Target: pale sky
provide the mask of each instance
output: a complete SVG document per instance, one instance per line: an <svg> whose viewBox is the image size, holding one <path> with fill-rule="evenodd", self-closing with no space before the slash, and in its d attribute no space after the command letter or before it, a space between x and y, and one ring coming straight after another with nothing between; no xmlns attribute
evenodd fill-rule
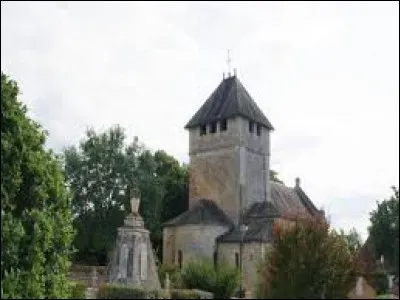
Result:
<svg viewBox="0 0 400 300"><path fill-rule="evenodd" d="M116 2L9 2L1 1L1 70L19 82L23 94L21 98L30 110L30 114L49 131L48 146L59 152L66 145L77 144L89 125L100 131L118 123L126 128L130 141L134 135L152 150L163 149L182 162L188 162L188 133L182 128L222 80L222 74L226 69L227 49L231 49L232 66L237 68L239 78L275 128L272 134L271 165L288 186L293 186L295 177L300 177L302 187L318 207L325 208L335 228L349 229L354 226L366 239L370 211L376 207L375 202L391 195L390 187L399 183L399 2Z"/></svg>

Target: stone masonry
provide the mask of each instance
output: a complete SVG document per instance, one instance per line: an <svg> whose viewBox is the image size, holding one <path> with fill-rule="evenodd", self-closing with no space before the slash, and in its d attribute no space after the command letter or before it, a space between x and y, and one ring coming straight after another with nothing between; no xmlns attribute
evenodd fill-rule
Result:
<svg viewBox="0 0 400 300"><path fill-rule="evenodd" d="M240 217L240 211L244 210L256 201L265 201L269 198L268 194L269 189L267 177L269 173L269 131L263 127L260 137L255 132L250 133L248 129L248 120L241 117L227 119L227 131L220 131L218 127L217 133L211 133L201 136L199 128L190 129L189 134L190 174L189 197L189 208L193 206L194 202L201 197L215 200L219 207L224 210L231 219L237 224ZM243 209L240 203L240 185L242 186Z"/></svg>
<svg viewBox="0 0 400 300"><path fill-rule="evenodd" d="M206 257L212 260L215 250L216 252L216 238L220 235L226 232L228 228L223 226L209 225L184 225L186 226L174 227L168 227L164 228L164 235L163 262L169 264L178 263L178 251L182 251L182 265L191 260L196 260L200 257Z"/></svg>
<svg viewBox="0 0 400 300"><path fill-rule="evenodd" d="M157 271L149 235L149 231L144 228L144 224L142 219L138 213L138 199L134 199L131 203L132 207L132 213L125 219L123 227L118 228L118 232L116 246L109 265L108 274L108 282L139 286L151 289L156 289L160 288L160 284Z"/></svg>

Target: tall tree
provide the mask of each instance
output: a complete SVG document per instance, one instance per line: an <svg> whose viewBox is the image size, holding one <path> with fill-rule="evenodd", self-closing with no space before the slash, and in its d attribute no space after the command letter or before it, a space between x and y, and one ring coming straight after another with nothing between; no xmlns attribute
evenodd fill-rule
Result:
<svg viewBox="0 0 400 300"><path fill-rule="evenodd" d="M361 237L360 235L355 228L353 228L347 233L346 233L342 230L341 229L340 233L345 240L349 250L352 254L356 254L361 247L362 243Z"/></svg>
<svg viewBox="0 0 400 300"><path fill-rule="evenodd" d="M278 178L278 173L276 171L272 170L270 170L269 175L269 179L272 181L277 182L283 184L284 184L284 182Z"/></svg>
<svg viewBox="0 0 400 300"><path fill-rule="evenodd" d="M124 130L120 126L115 126L102 133L97 133L92 130L88 130L78 149L73 146L68 148L64 151L65 163L65 169L71 189L74 193L73 204L75 216L74 223L78 231L74 244L78 251L75 257L77 261L88 263L97 263L103 265L107 262L108 255L114 246L117 228L123 224L123 220L129 208L129 200L132 195L131 190L136 189L141 200L140 211L145 223L146 228L150 230L150 235L153 246L160 258L161 253L162 237L162 223L180 213L187 203L185 186L187 183L186 168L182 166L172 157L168 155L163 151L158 151L154 154L143 145L139 145L137 139L126 146Z"/></svg>
<svg viewBox="0 0 400 300"><path fill-rule="evenodd" d="M154 158L156 166L156 173L164 190L161 208L162 206L159 226L155 232L154 230L154 245L158 258L162 261L162 231L161 224L182 213L188 208L188 184L189 178L188 173L188 169L186 165L182 165L173 157L169 155L163 150L155 151Z"/></svg>
<svg viewBox="0 0 400 300"><path fill-rule="evenodd" d="M74 243L77 250L75 260L90 263L106 264L107 256L112 249L116 234L117 227L121 226L129 206L130 193L137 184L135 180L138 162L137 155L139 147L135 141L126 147L124 130L117 125L104 132L98 134L92 129L86 130L86 136L81 142L78 149L74 146L69 147L64 150L65 170L66 176L73 195L74 226L78 230Z"/></svg>
<svg viewBox="0 0 400 300"><path fill-rule="evenodd" d="M399 274L399 199L399 191L397 187L392 187L393 194L389 198L377 203L377 208L371 212L370 217L371 225L369 229L371 239L374 246L376 258L379 258L381 255L394 266L395 271Z"/></svg>
<svg viewBox="0 0 400 300"><path fill-rule="evenodd" d="M188 195L188 169L186 165L182 165L173 157L167 154L165 151L160 150L155 152L154 157L157 167L157 175L161 178L163 186L165 187L165 192L163 204L162 219L164 222L184 212L188 207L188 203L187 199Z"/></svg>
<svg viewBox="0 0 400 300"><path fill-rule="evenodd" d="M27 117L27 109L18 99L19 90L16 82L12 80L2 73L1 78L1 225L1 298L65 298L69 292L67 277L69 256L72 250L71 245L73 236L72 219L69 195L67 191L60 163L51 151L46 151L44 147L46 136L39 124Z"/></svg>
<svg viewBox="0 0 400 300"><path fill-rule="evenodd" d="M329 225L321 220L298 220L292 226L286 227L276 224L273 231L274 241L265 261L261 264L260 275L260 288L259 293L262 298L287 299L301 299L346 298L351 286L354 282L355 262L353 257L349 251L345 241L341 235L329 229Z"/></svg>

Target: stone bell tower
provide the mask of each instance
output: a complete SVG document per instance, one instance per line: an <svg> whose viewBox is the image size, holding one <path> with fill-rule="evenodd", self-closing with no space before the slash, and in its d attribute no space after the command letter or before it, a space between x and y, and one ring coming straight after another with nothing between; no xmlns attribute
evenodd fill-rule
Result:
<svg viewBox="0 0 400 300"><path fill-rule="evenodd" d="M189 210L199 198L204 198L212 200L237 224L243 211L255 202L270 201L269 174L270 148L270 133L274 128L251 97L237 77L235 71L233 77L229 73L218 86L185 127L189 132L190 179L189 194Z"/></svg>

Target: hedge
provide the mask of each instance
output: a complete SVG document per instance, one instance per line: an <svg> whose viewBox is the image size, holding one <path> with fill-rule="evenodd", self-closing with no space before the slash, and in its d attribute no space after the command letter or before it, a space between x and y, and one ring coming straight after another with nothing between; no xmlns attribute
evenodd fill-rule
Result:
<svg viewBox="0 0 400 300"><path fill-rule="evenodd" d="M71 294L70 299L84 299L86 298L85 293L86 289L86 285L84 283L80 282L71 282Z"/></svg>
<svg viewBox="0 0 400 300"><path fill-rule="evenodd" d="M72 264L69 270L71 272L81 272L90 274L93 272L93 268L95 268L98 274L101 275L105 275L107 271L107 267L105 266L92 266L86 265Z"/></svg>
<svg viewBox="0 0 400 300"><path fill-rule="evenodd" d="M171 299L213 299L213 294L209 292L204 291L195 289L175 289L171 290Z"/></svg>
<svg viewBox="0 0 400 300"><path fill-rule="evenodd" d="M164 290L150 290L139 287L121 285L111 284L101 285L98 292L97 299L169 299L167 292ZM173 299L213 299L213 294L209 292L193 289L173 289L169 292L171 293L170 298Z"/></svg>
<svg viewBox="0 0 400 300"><path fill-rule="evenodd" d="M108 284L106 285L101 285L98 292L97 299L168 299L167 294L162 290L150 290L138 287L129 286L112 284Z"/></svg>
<svg viewBox="0 0 400 300"><path fill-rule="evenodd" d="M389 288L387 274L386 274L383 272L376 272L371 274L370 274L367 276L367 280L375 290L378 295L387 293Z"/></svg>

